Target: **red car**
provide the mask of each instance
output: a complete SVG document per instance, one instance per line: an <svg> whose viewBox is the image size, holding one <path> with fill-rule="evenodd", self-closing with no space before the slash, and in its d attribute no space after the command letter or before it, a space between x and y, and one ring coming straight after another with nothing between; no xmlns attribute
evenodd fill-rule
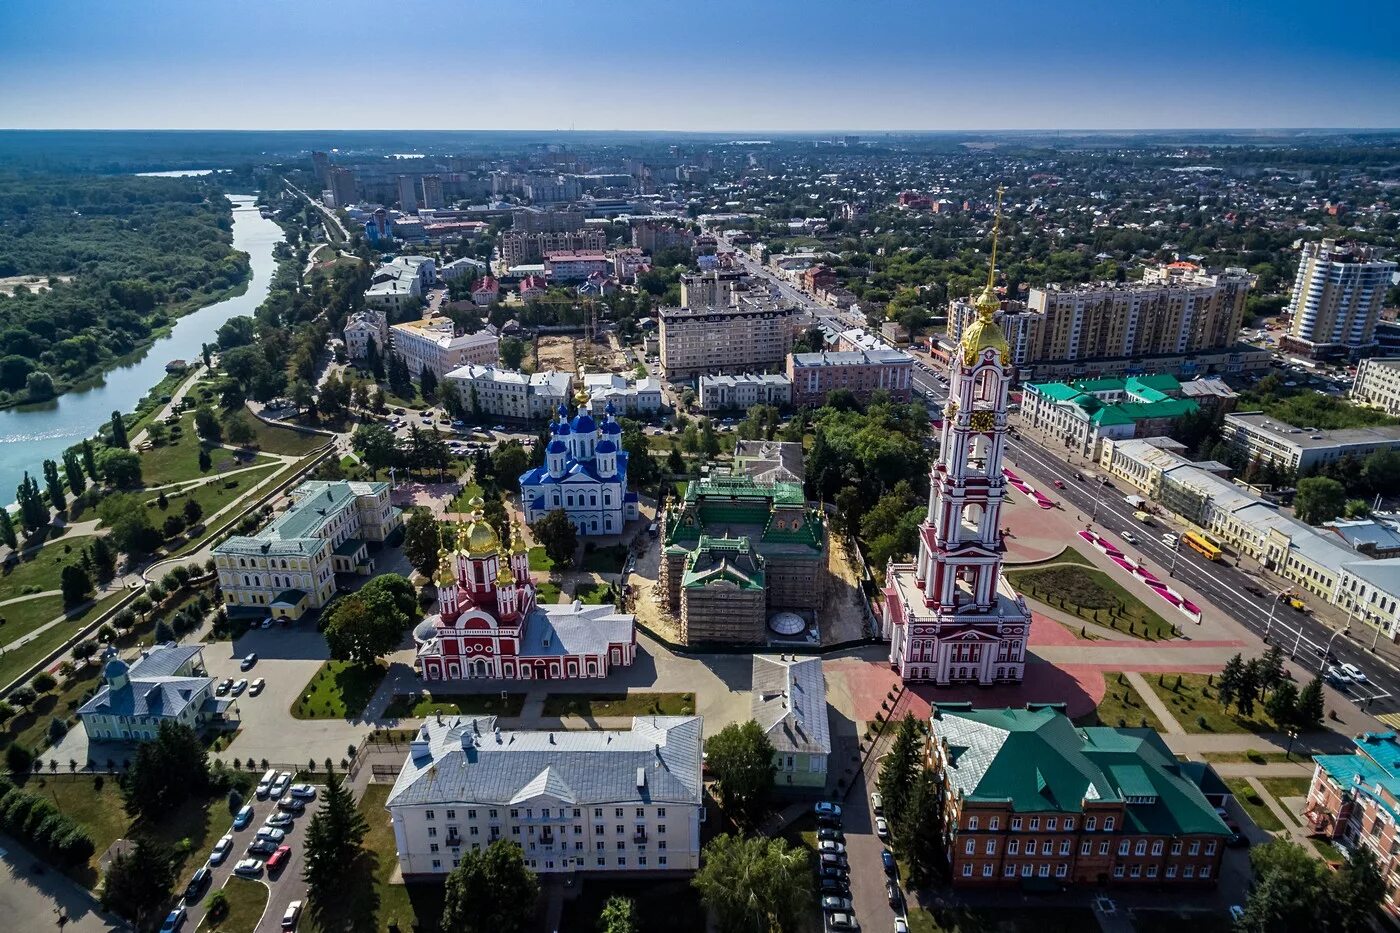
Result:
<svg viewBox="0 0 1400 933"><path fill-rule="evenodd" d="M1062 489L1066 488L1064 483L1057 479L1053 481L1053 485L1058 489Z"/></svg>
<svg viewBox="0 0 1400 933"><path fill-rule="evenodd" d="M291 847L287 845L281 845L276 850L267 860L265 866L267 871L270 873L284 867L290 856L291 851Z"/></svg>

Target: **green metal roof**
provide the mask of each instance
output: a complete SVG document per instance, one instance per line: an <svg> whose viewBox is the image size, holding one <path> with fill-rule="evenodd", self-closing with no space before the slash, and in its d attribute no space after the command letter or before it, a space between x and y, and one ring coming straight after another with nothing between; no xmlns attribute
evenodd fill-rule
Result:
<svg viewBox="0 0 1400 933"><path fill-rule="evenodd" d="M364 545L363 540L358 538L349 538L336 547L333 552L335 556L346 557L352 557L356 555Z"/></svg>
<svg viewBox="0 0 1400 933"><path fill-rule="evenodd" d="M1070 385L1063 383L1046 383L1044 384L1027 384L1026 389L1055 401L1071 401L1082 394L1079 390Z"/></svg>
<svg viewBox="0 0 1400 933"><path fill-rule="evenodd" d="M681 582L682 587L692 589L722 582L732 584L743 590L762 591L766 585L762 558L754 553L749 538L745 536L732 538L701 536L698 546L690 558Z"/></svg>
<svg viewBox="0 0 1400 933"><path fill-rule="evenodd" d="M1197 785L1195 771L1184 770L1155 732L1137 729L1079 728L1057 709L944 709L939 710L933 724L936 737L948 744L953 785L969 800L1008 802L1016 812L1080 812L1087 802L1141 801L1125 804L1128 831L1167 834L1203 833L1225 835L1229 832Z"/></svg>
<svg viewBox="0 0 1400 933"><path fill-rule="evenodd" d="M1181 383L1176 377L1168 374L1133 375L1127 379L1125 388L1129 391L1140 389L1154 390L1169 394L1181 391Z"/></svg>

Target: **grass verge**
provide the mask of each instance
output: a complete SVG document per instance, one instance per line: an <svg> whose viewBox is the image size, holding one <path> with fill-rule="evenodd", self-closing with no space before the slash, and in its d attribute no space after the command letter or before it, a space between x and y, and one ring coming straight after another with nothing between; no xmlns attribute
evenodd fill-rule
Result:
<svg viewBox="0 0 1400 933"><path fill-rule="evenodd" d="M1144 726L1158 732L1164 732L1164 726L1122 672L1104 672L1106 689L1104 697L1093 713L1079 719L1080 725L1097 725L1136 728Z"/></svg>
<svg viewBox="0 0 1400 933"><path fill-rule="evenodd" d="M1005 577L1017 590L1032 598L1093 623L1121 631L1131 636L1148 640L1161 640L1176 637L1174 626L1102 571L1058 560L1058 565L1008 571Z"/></svg>
<svg viewBox="0 0 1400 933"><path fill-rule="evenodd" d="M1271 731L1272 725L1261 719L1243 717L1222 707L1208 676L1203 674L1162 675L1162 684L1155 678L1149 678L1148 683L1172 711L1180 724L1188 733L1255 733Z"/></svg>
<svg viewBox="0 0 1400 933"><path fill-rule="evenodd" d="M432 693L424 691L418 697L402 694L395 694L385 711L384 718L418 718L436 715L491 715L503 717L519 717L526 695L522 693L508 693L504 699L498 694L476 694Z"/></svg>
<svg viewBox="0 0 1400 933"><path fill-rule="evenodd" d="M207 918L204 924L213 929L233 933L255 930L266 908L269 897L268 888L262 883L237 876L230 876L223 889L228 909L218 920L211 916Z"/></svg>
<svg viewBox="0 0 1400 933"><path fill-rule="evenodd" d="M387 671L383 665L363 667L344 661L329 660L324 662L292 705L291 714L296 719L346 719L360 716Z"/></svg>
<svg viewBox="0 0 1400 933"><path fill-rule="evenodd" d="M1254 790L1246 778L1225 778L1225 782L1240 805L1259 828L1269 832L1277 832L1284 829L1284 825L1274 814L1260 794Z"/></svg>
<svg viewBox="0 0 1400 933"><path fill-rule="evenodd" d="M695 697L693 693L643 692L626 693L551 693L546 696L542 710L544 716L580 716L587 717L665 715L692 715L695 708Z"/></svg>

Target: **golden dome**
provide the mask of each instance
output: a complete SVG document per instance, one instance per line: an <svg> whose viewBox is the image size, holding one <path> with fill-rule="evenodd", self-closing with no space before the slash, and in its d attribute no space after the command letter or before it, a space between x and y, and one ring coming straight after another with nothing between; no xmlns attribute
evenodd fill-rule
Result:
<svg viewBox="0 0 1400 933"><path fill-rule="evenodd" d="M971 366L985 349L993 349L998 351L1002 363L1009 362L1010 349L1003 330L995 320L995 316L1001 307L995 289L997 245L1002 198L1004 189L998 186L996 212L992 232L991 257L987 283L976 302L977 318L965 330L960 343L964 363Z"/></svg>
<svg viewBox="0 0 1400 933"><path fill-rule="evenodd" d="M505 562L502 562L499 566L496 582L499 586L511 585L515 583L514 576Z"/></svg>
<svg viewBox="0 0 1400 933"><path fill-rule="evenodd" d="M445 546L439 553L439 565L435 575L436 583L440 586L450 586L456 583L456 577L451 554Z"/></svg>
<svg viewBox="0 0 1400 933"><path fill-rule="evenodd" d="M514 555L524 554L528 554L528 548L525 543L523 536L518 528L512 523L511 535L512 543L510 549L510 553Z"/></svg>
<svg viewBox="0 0 1400 933"><path fill-rule="evenodd" d="M466 528L464 538L464 548L470 557L481 557L496 553L500 550L500 543L496 532L484 518L484 500L479 495L469 501L472 510L470 523Z"/></svg>

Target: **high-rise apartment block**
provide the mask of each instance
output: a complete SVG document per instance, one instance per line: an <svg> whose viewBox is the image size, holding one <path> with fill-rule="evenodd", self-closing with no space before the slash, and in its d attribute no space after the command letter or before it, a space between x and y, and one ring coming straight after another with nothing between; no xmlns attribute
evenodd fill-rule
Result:
<svg viewBox="0 0 1400 933"><path fill-rule="evenodd" d="M744 278L741 270L727 271L715 270L707 272L682 274L680 282L681 288L681 305L692 308L728 306L734 304L738 293L744 288Z"/></svg>
<svg viewBox="0 0 1400 933"><path fill-rule="evenodd" d="M766 297L744 296L734 305L719 307L685 307L661 309L659 335L660 355L665 378L672 381L710 374L759 372L781 368L792 347L802 316L798 308L780 303Z"/></svg>
<svg viewBox="0 0 1400 933"><path fill-rule="evenodd" d="M355 173L348 169L334 166L330 166L328 170L328 178L327 187L334 203L330 206L342 208L357 201L357 185Z"/></svg>
<svg viewBox="0 0 1400 933"><path fill-rule="evenodd" d="M583 229L585 214L580 210L558 210L548 211L532 209L530 210L517 210L512 213L513 231L517 233L574 232Z"/></svg>
<svg viewBox="0 0 1400 933"><path fill-rule="evenodd" d="M416 212L418 205L416 180L414 176L400 175L397 180L399 202L401 210L406 213Z"/></svg>
<svg viewBox="0 0 1400 933"><path fill-rule="evenodd" d="M1011 303L997 313L1019 378L1047 380L1145 370L1174 372L1235 371L1244 365L1237 339L1252 278L1244 269L1210 273L1190 263L1174 263L1146 270L1141 282L1033 287L1024 307ZM950 310L950 340L956 344L964 330L977 319L976 309L966 301L955 301Z"/></svg>
<svg viewBox="0 0 1400 933"><path fill-rule="evenodd" d="M570 231L545 231L524 233L514 230L505 232L500 239L500 253L507 266L542 262L546 254L562 252L601 252L607 248L607 232L598 228Z"/></svg>
<svg viewBox="0 0 1400 933"><path fill-rule="evenodd" d="M1291 323L1289 333L1280 343L1282 349L1320 359L1353 356L1376 346L1376 326L1382 304L1397 268L1397 262L1384 260L1370 247L1325 240L1303 244L1290 305Z"/></svg>
<svg viewBox="0 0 1400 933"><path fill-rule="evenodd" d="M424 176L421 180L422 194L422 206L426 209L433 210L444 209L447 205L441 176L433 174Z"/></svg>

